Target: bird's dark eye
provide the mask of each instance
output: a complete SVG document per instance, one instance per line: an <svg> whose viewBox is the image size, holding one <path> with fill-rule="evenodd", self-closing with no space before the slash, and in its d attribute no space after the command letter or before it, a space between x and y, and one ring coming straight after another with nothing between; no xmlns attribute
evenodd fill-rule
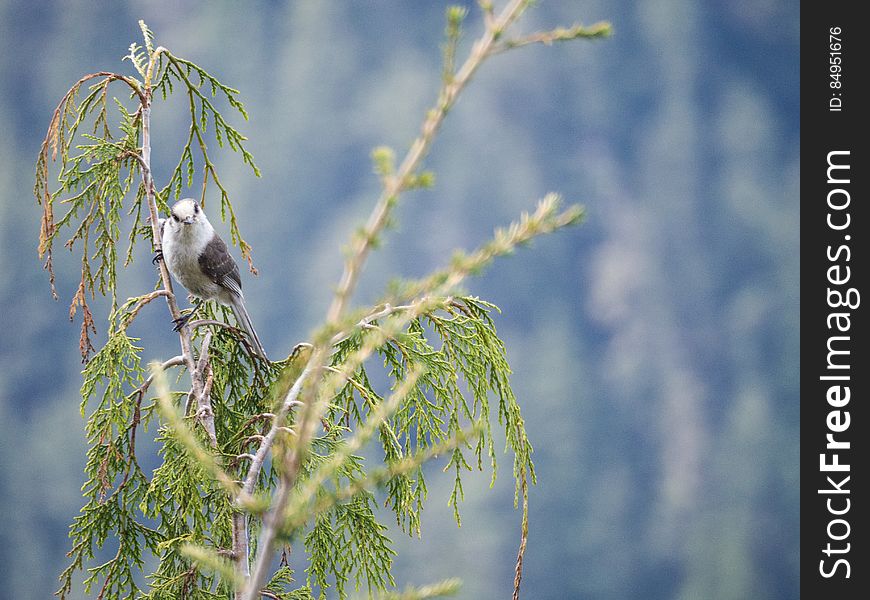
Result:
<svg viewBox="0 0 870 600"><path fill-rule="evenodd" d="M194 205L194 212L196 213L200 212L198 211L200 210L198 205Z"/></svg>
<svg viewBox="0 0 870 600"><path fill-rule="evenodd" d="M179 222L180 219L179 218L177 215L173 214L172 216L175 222Z"/></svg>

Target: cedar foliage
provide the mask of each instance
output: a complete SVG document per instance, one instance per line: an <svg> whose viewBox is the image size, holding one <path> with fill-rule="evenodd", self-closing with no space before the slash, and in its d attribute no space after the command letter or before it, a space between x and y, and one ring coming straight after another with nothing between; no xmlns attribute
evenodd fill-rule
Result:
<svg viewBox="0 0 870 600"><path fill-rule="evenodd" d="M455 60L467 9L448 7L442 89L405 158L397 166L393 150L378 147L371 158L384 187L367 223L353 235L342 276L322 326L284 360L269 362L254 356L223 308L208 305L179 334L181 353L157 365L142 365L142 349L129 331L139 312L162 297L174 319L180 316L167 270L157 261L159 277L154 289L119 302L117 272L141 255L142 242L159 252L158 215L198 181L201 202L218 192L221 218L229 220L232 239L253 271L249 244L243 239L229 193L220 180L208 149L210 140L233 151L259 176L245 138L217 108L224 103L242 119L248 118L238 93L198 66L154 44L154 34L140 21L144 45L132 44L126 57L135 73L96 72L80 78L62 98L53 115L37 161L35 195L43 212L38 246L55 296L52 253L57 242L81 254L81 278L69 306L71 318L81 312L80 350L84 364L81 405L89 445L83 507L71 526L70 564L60 577L59 597L66 598L78 583L99 598L283 598L346 597L353 589L386 598L429 598L454 592L459 584L454 580L397 593L391 570L394 551L378 512L382 503L405 533L421 536L420 516L428 496L423 464L438 457L455 478L450 500L459 524L463 475L488 468L494 481L498 467L493 427L501 428L513 461L517 505L522 498L523 523L513 596L518 597L527 529L528 485L535 482L531 447L511 384L505 348L495 329L495 305L460 292L464 280L535 237L581 221L581 207L562 208L554 193L471 253L457 252L445 267L419 280L395 282L375 306L349 307L365 259L391 221L392 210L406 189L432 186L433 175L419 168L440 124L480 64L493 54L530 44L607 36L609 24L581 25L513 37L506 34L529 2L513 0L497 15L490 3L482 2L483 32L460 67ZM160 188L151 178L150 106L174 93L188 97L189 132L169 179ZM107 342L97 350L92 343L97 323L88 303L98 293L111 299ZM140 466L135 441L155 429L161 464L149 474ZM308 566L304 574L293 573L285 560L293 542L293 552L305 551ZM383 463L372 467L358 453L374 444ZM188 371L171 385L165 371L178 368ZM104 547L117 549L109 559L96 562ZM272 559L281 555L280 568L271 572Z"/></svg>

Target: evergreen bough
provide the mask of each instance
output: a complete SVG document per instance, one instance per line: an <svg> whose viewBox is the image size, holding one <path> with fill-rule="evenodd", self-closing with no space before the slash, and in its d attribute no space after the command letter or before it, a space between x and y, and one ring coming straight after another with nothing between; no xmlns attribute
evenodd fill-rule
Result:
<svg viewBox="0 0 870 600"><path fill-rule="evenodd" d="M497 14L488 0L480 3L485 27L460 66L455 59L467 9L448 7L442 88L402 163L388 147L375 149L372 160L384 187L366 224L352 236L342 276L322 326L284 360L269 363L252 354L222 308L209 305L179 333L180 354L159 364L142 365L140 341L128 333L139 312L157 298L165 298L172 319L180 316L168 272L161 261L155 290L119 302L117 272L132 262L142 241L159 251L158 216L200 177L200 201L217 187L222 217L253 272L250 245L243 239L228 191L220 181L205 139L234 150L259 175L243 135L219 112L220 103L248 118L237 92L198 66L154 44L154 34L140 21L144 45L132 44L127 56L134 74L99 72L83 76L63 97L53 115L37 161L35 195L43 210L39 246L55 297L52 250L64 234L64 246L81 253L81 278L70 304L70 318L81 312L80 353L85 364L81 392L88 442L84 506L71 526L70 564L60 577L59 597L68 597L81 571L84 589L100 598L255 598L306 599L364 589L372 596L394 599L430 598L456 592L456 579L397 593L391 572L394 550L378 517L377 493L404 533L421 535L420 516L428 495L422 464L439 456L456 476L450 498L458 524L463 473L488 465L495 481L497 460L492 427L502 428L513 462L517 505L522 501L523 521L513 594L518 599L528 524L528 485L535 482L532 452L516 397L511 389L504 345L495 331L494 304L459 293L464 280L535 237L581 221L581 207L562 208L554 193L472 253L457 252L447 266L419 280L395 282L374 307L349 307L368 253L375 248L404 190L432 185L433 175L419 168L444 118L480 64L493 54L525 45L610 35L607 22L510 37L508 31L530 2L512 0ZM188 96L190 131L167 183L158 188L151 175L151 104L174 93ZM154 426L162 464L149 475L138 463L136 440ZM111 299L107 342L98 351L92 344L97 325L88 303L98 293ZM292 573L287 561L291 541L305 552L308 566L303 577ZM165 372L178 366L188 371L190 389L173 390ZM369 467L358 452L375 445L384 457L380 467ZM116 554L100 563L95 560L107 541ZM50 183L49 168L59 163L56 184ZM127 244L121 260L122 227ZM121 86L121 99L109 92Z"/></svg>

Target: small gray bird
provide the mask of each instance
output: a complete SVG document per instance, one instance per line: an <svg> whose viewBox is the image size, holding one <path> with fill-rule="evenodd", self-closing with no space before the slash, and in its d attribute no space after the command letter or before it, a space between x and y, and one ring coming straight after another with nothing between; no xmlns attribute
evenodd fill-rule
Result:
<svg viewBox="0 0 870 600"><path fill-rule="evenodd" d="M265 360L266 354L253 326L244 303L239 270L225 243L215 231L198 202L189 197L174 203L169 217L162 223L162 256L170 273L193 295L203 300L216 300L232 309L238 325L250 339L253 350ZM184 325L186 318L178 326Z"/></svg>

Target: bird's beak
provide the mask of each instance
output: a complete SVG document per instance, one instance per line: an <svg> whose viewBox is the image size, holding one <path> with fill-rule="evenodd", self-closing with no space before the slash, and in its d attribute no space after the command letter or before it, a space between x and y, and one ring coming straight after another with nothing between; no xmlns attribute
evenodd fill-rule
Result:
<svg viewBox="0 0 870 600"><path fill-rule="evenodd" d="M188 225L193 223L194 222L194 218L192 215L183 219L183 223Z"/></svg>

